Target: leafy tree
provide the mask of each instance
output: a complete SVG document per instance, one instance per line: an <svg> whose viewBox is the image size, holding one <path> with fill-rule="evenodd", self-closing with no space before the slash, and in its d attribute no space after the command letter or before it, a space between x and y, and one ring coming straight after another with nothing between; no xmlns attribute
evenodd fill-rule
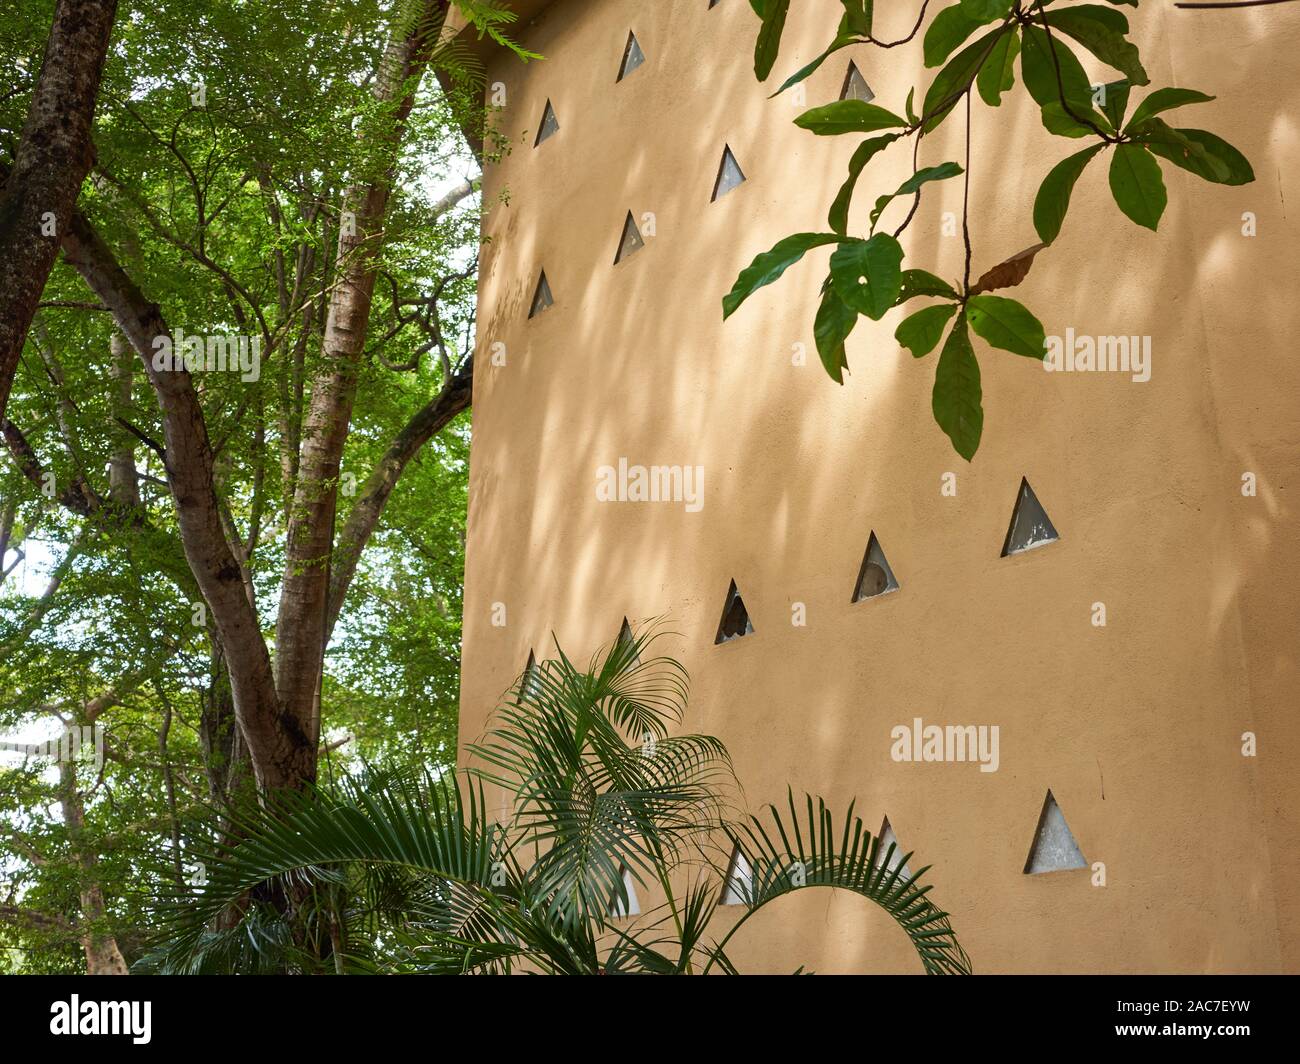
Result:
<svg viewBox="0 0 1300 1064"><path fill-rule="evenodd" d="M494 973L518 969L553 974L734 974L726 947L754 914L793 892L817 888L849 890L884 908L911 938L926 973L967 974L971 968L945 913L936 908L919 882L929 866L904 875L907 860L865 829L851 806L840 823L819 799L789 797L787 812L770 805L765 816L730 816L737 788L726 749L715 737L670 734L685 713L688 681L680 663L648 654L655 635L644 632L619 639L582 671L557 647L557 657L521 675L484 736L470 747L475 763L462 773L391 772L344 781L336 788L248 809L241 820L241 842L205 853L209 883L200 891L172 891L162 909L163 939L143 967L173 972L290 970L352 972ZM709 937L734 853L751 873L736 885L739 918L719 937ZM663 892L665 901L633 920L628 883ZM287 919L268 900L292 890L303 900ZM499 822L490 813L497 787L505 790L513 810Z"/></svg>
<svg viewBox="0 0 1300 1064"><path fill-rule="evenodd" d="M826 372L839 384L848 366L844 343L862 316L874 320L918 297L940 300L904 318L895 338L919 360L941 345L932 396L933 415L960 455L970 461L979 447L983 424L980 371L970 332L994 348L1039 361L1045 356L1045 334L1039 319L1018 301L992 292L1021 283L1039 253L1059 237L1074 186L1090 163L1110 151L1109 186L1119 210L1135 223L1155 231L1168 201L1160 163L1177 166L1211 182L1239 186L1255 179L1248 161L1226 141L1202 129L1170 126L1160 114L1215 98L1191 89L1167 87L1150 90L1130 109L1131 89L1150 85L1126 18L1114 5L1138 6L1138 0L1063 5L1051 0L961 0L935 13L923 35L924 65L940 68L915 108L916 88L909 92L900 115L877 104L850 98L808 110L795 123L818 136L870 134L852 155L847 178L828 212L829 232L792 234L752 261L723 300L724 319L815 247L834 246L814 325L815 343ZM992 267L972 284L973 245L968 220L971 157L970 118L974 95L994 109L1015 86L1016 66L1049 134L1094 142L1055 164L1042 180L1032 208L1040 243ZM905 252L899 239L917 214L925 184L963 176L967 186L963 201L964 272L953 284L922 269L904 269ZM913 176L875 200L867 236L849 236L848 217L857 185L872 157L911 137ZM873 36L874 0L841 0L844 12L828 48L779 86L778 94L806 79L837 51L860 43L888 49L914 39L926 22L928 0L909 35L887 42ZM757 80L766 81L775 65L792 0L750 0L761 22L753 63ZM965 160L920 166L922 140L958 112L966 119ZM1074 49L1077 44L1122 77L1103 85L1091 85ZM878 227L883 214L897 198L911 198L910 210L892 232Z"/></svg>

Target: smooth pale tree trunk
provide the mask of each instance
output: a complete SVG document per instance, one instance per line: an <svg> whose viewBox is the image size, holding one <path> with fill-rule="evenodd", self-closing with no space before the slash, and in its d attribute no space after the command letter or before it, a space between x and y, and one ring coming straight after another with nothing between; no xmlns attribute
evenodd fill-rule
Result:
<svg viewBox="0 0 1300 1064"><path fill-rule="evenodd" d="M78 887L81 915L79 926L83 929L79 935L85 957L87 975L128 975L128 968L114 936L103 931L107 908L97 873L97 856L84 837L84 802L77 784L75 761L68 759L59 763L61 811L79 878Z"/></svg>
<svg viewBox="0 0 1300 1064"><path fill-rule="evenodd" d="M0 188L0 349L0 423L4 416L18 361L49 274L59 251L61 237L68 226L81 186L94 161L91 127L105 58L115 18L116 0L58 0L44 57L13 163Z"/></svg>
<svg viewBox="0 0 1300 1064"><path fill-rule="evenodd" d="M321 678L328 623L327 614L340 465L348 433L365 343L396 159L417 88L442 30L448 6L447 0L421 0L403 34L390 39L374 89L384 117L358 131L367 157L382 160L367 182L355 184L345 197L344 212L353 224L341 227L338 248L338 278L331 296L325 324L321 369L312 382L310 405L304 419L301 455L288 529L286 565L277 624L276 683L287 718L319 744L319 723L315 715L317 687Z"/></svg>

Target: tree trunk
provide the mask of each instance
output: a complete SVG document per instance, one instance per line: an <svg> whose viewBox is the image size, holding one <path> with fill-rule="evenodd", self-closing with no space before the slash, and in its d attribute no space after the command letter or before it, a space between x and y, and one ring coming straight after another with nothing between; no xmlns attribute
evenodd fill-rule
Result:
<svg viewBox="0 0 1300 1064"><path fill-rule="evenodd" d="M91 128L101 76L115 16L116 0L58 0L43 61L11 170L0 192L0 325L0 421L4 415L17 364L44 286L59 250L59 238L67 229L82 183L94 162Z"/></svg>
<svg viewBox="0 0 1300 1064"><path fill-rule="evenodd" d="M97 856L84 837L84 806L82 796L77 786L75 761L66 758L59 763L61 809L74 861L77 867L81 918L77 925L81 928L80 939L85 956L88 975L128 975L128 968L114 936L104 930L107 908L97 874Z"/></svg>
<svg viewBox="0 0 1300 1064"><path fill-rule="evenodd" d="M347 437L367 333L379 253L385 240L383 231L395 163L417 87L442 30L448 0L423 0L404 33L394 33L384 56L375 90L381 117L358 133L367 157L381 160L369 183L357 183L345 197L345 217L350 214L355 227L341 226L338 247L338 275L326 317L321 371L314 377L309 408L304 420L301 458L287 536L287 557L277 624L276 683L287 717L318 743L320 737L314 709L327 638L327 612L340 462Z"/></svg>

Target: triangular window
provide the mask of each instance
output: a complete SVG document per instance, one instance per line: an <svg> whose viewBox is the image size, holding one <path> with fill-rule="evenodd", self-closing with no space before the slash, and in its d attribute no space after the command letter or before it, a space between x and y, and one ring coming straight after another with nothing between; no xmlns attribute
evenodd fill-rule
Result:
<svg viewBox="0 0 1300 1064"><path fill-rule="evenodd" d="M1059 535L1026 479L1022 477L1019 493L1002 552L1003 557L1028 550L1057 540Z"/></svg>
<svg viewBox="0 0 1300 1064"><path fill-rule="evenodd" d="M1049 788L1040 816L1035 836L1024 869L1024 874L1035 874L1088 867L1087 863L1052 793Z"/></svg>
<svg viewBox="0 0 1300 1064"><path fill-rule="evenodd" d="M745 181L745 176L741 170L729 146L724 146L724 152L722 157L711 200L715 201Z"/></svg>
<svg viewBox="0 0 1300 1064"><path fill-rule="evenodd" d="M542 119L535 141L535 147L539 145L559 131L558 120L549 98L546 103Z"/></svg>
<svg viewBox="0 0 1300 1064"><path fill-rule="evenodd" d="M550 308L554 302L550 287L544 271L541 272L529 313L530 319Z"/></svg>
<svg viewBox="0 0 1300 1064"><path fill-rule="evenodd" d="M747 611L734 580L731 580L715 642L719 644L751 634L753 630Z"/></svg>
<svg viewBox="0 0 1300 1064"><path fill-rule="evenodd" d="M900 586L887 561L873 530L870 536L868 546L859 573L852 600L856 602L898 590Z"/></svg>
<svg viewBox="0 0 1300 1064"><path fill-rule="evenodd" d="M630 32L616 81L621 81L645 62L645 56L633 32Z"/></svg>

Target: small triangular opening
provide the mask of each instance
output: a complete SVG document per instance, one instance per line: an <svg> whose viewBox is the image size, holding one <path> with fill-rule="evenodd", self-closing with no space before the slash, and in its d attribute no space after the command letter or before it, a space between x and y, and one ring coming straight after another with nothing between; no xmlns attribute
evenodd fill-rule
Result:
<svg viewBox="0 0 1300 1064"><path fill-rule="evenodd" d="M1049 788L1043 805L1033 843L1024 868L1024 874L1036 874L1089 867L1052 793Z"/></svg>
<svg viewBox="0 0 1300 1064"><path fill-rule="evenodd" d="M1026 478L1022 478L1017 500L1002 552L1003 557L1028 550L1059 539L1059 535L1029 484Z"/></svg>
<svg viewBox="0 0 1300 1064"><path fill-rule="evenodd" d="M873 530L870 536L853 595L852 601L857 602L867 598L874 597L898 590L900 586L887 561Z"/></svg>
<svg viewBox="0 0 1300 1064"><path fill-rule="evenodd" d="M733 578L730 584L715 643L719 644L751 634L753 629L745 606Z"/></svg>
<svg viewBox="0 0 1300 1064"><path fill-rule="evenodd" d="M865 102L869 102L874 99L874 93L859 70L854 62L850 59L840 96L840 100L856 99Z"/></svg>
<svg viewBox="0 0 1300 1064"><path fill-rule="evenodd" d="M617 640L619 646L630 646L635 643L635 636L628 620L625 615ZM634 653L633 661L640 663L639 653Z"/></svg>
<svg viewBox="0 0 1300 1064"><path fill-rule="evenodd" d="M530 650L520 686L521 696L525 699L534 699L540 694L541 686L540 670L536 662L534 651Z"/></svg>
<svg viewBox="0 0 1300 1064"><path fill-rule="evenodd" d="M644 247L644 242L630 210L627 215L615 261L616 265L632 254Z"/></svg>
<svg viewBox="0 0 1300 1064"><path fill-rule="evenodd" d="M539 145L559 131L558 121L550 99L546 103L542 118L535 141L535 147Z"/></svg>
<svg viewBox="0 0 1300 1064"><path fill-rule="evenodd" d="M529 313L529 318L533 318L551 307L554 301L548 281L543 269L540 275Z"/></svg>
<svg viewBox="0 0 1300 1064"><path fill-rule="evenodd" d="M634 32L630 32L620 66L617 81L621 81L645 62L645 56L635 36Z"/></svg>
<svg viewBox="0 0 1300 1064"><path fill-rule="evenodd" d="M711 201L715 201L745 181L746 179L729 147L724 145L724 150L714 188Z"/></svg>
<svg viewBox="0 0 1300 1064"><path fill-rule="evenodd" d="M900 869L899 879L912 879L912 873L908 865L903 861L906 854L900 845L887 816L883 820L879 835L879 846L875 861L876 868L885 867L892 873L896 869ZM891 854L889 849L892 844L894 849Z"/></svg>
<svg viewBox="0 0 1300 1064"><path fill-rule="evenodd" d="M753 876L751 867L745 855L737 844L733 851L726 875L719 905L742 905L749 904L753 895Z"/></svg>
<svg viewBox="0 0 1300 1064"><path fill-rule="evenodd" d="M637 915L641 912L634 879L630 871L623 865L620 869L620 874L625 898L616 891L611 899L608 909L609 915L615 918L624 918Z"/></svg>

